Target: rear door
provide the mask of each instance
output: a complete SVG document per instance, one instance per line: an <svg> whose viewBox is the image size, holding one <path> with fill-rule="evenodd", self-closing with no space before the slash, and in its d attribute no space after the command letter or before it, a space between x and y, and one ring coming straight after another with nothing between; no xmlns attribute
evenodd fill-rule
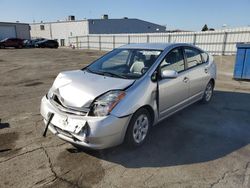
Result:
<svg viewBox="0 0 250 188"><path fill-rule="evenodd" d="M184 57L183 53L182 48L175 48L166 55L160 66L160 71L162 71L166 69L169 70L174 70L178 72L178 76L177 78L165 79L161 79L158 81L159 91L159 113L160 119L164 118L164 117L169 115L184 106L185 106L185 101L188 97L189 83L186 71L185 70L185 66Z"/></svg>
<svg viewBox="0 0 250 188"><path fill-rule="evenodd" d="M189 94L189 98L195 100L201 97L210 78L208 68L208 55L204 52L203 52L196 48L190 47L184 47L184 52L187 65L187 71L190 84Z"/></svg>

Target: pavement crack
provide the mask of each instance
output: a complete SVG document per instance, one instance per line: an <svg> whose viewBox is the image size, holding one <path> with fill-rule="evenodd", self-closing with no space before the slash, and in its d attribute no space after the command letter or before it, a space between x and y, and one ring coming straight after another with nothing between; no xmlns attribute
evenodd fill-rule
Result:
<svg viewBox="0 0 250 188"><path fill-rule="evenodd" d="M23 153L16 155L5 160L0 161L0 164L8 161L21 156L23 155L27 155L26 154L34 152L38 150L43 149L42 147L38 147L40 148L36 148L32 150L27 151Z"/></svg>
<svg viewBox="0 0 250 188"><path fill-rule="evenodd" d="M250 162L247 162L244 168L245 170L249 168L250 164Z"/></svg>
<svg viewBox="0 0 250 188"><path fill-rule="evenodd" d="M150 182L150 179L156 174L152 173L148 178L147 177L143 183L145 187L148 183L149 180Z"/></svg>
<svg viewBox="0 0 250 188"><path fill-rule="evenodd" d="M250 162L247 162L244 168L244 172L245 170L244 174L243 183L242 183L244 187L244 184L247 184L249 180L247 177L248 176L250 176L246 174L247 172L248 167L249 169L250 163ZM246 185L245 187L247 187Z"/></svg>
<svg viewBox="0 0 250 188"><path fill-rule="evenodd" d="M21 156L34 152L41 149L45 150L44 149L46 148L59 147L68 143L65 142L60 144L48 146L44 147L43 146L35 148L31 150L29 150L27 151L16 155L8 158L4 160L2 160L1 159L0 164L8 161ZM21 150L25 147L23 147L15 149L15 151ZM26 147L29 145L24 146Z"/></svg>
<svg viewBox="0 0 250 188"><path fill-rule="evenodd" d="M47 151L43 146L42 148L48 160L49 166L50 169L54 177L54 179L53 179L48 183L53 183L54 181L59 180L65 182L71 186L73 187L80 188L82 188L77 184L75 184L75 183L68 180L64 178L63 178L57 174L54 170L53 165L51 161L50 157ZM64 175L68 173L70 171L66 171L68 172L64 173Z"/></svg>
<svg viewBox="0 0 250 188"><path fill-rule="evenodd" d="M223 174L219 179L210 185L210 188L212 188L216 185L223 181L226 177L227 176L230 174L233 174L240 170L241 169L237 169L232 171L227 171L224 173Z"/></svg>
<svg viewBox="0 0 250 188"><path fill-rule="evenodd" d="M222 176L214 182L211 184L210 183L210 188L212 188L216 185L223 181L226 177L227 176L230 174L233 174L237 172L242 169L241 167L241 169L231 170L233 171L228 171L224 172ZM250 162L247 162L245 166L243 168L245 171L249 168L250 164Z"/></svg>
<svg viewBox="0 0 250 188"><path fill-rule="evenodd" d="M61 143L56 145L44 146L44 148L49 148L58 147L68 144L67 142L63 142L65 143Z"/></svg>

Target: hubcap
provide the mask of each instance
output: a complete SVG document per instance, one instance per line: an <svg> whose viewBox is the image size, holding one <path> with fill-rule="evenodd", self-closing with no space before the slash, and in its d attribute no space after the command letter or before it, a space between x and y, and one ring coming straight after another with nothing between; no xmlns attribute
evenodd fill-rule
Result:
<svg viewBox="0 0 250 188"><path fill-rule="evenodd" d="M205 97L206 101L209 101L211 99L213 90L211 83L209 83L206 88L205 93Z"/></svg>
<svg viewBox="0 0 250 188"><path fill-rule="evenodd" d="M142 142L145 138L147 134L149 126L149 121L146 115L145 114L141 114L137 119L135 122L133 129L133 135L134 141L138 144Z"/></svg>

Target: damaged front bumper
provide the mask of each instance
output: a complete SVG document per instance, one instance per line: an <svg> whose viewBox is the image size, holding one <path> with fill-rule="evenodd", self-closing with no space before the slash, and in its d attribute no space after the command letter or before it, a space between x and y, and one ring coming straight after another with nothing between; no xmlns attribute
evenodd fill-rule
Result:
<svg viewBox="0 0 250 188"><path fill-rule="evenodd" d="M120 118L115 116L111 114L107 116L103 117L95 117L84 115L86 116L77 115L68 113L60 110L54 105L45 97L43 97L41 102L41 106L40 111L44 119L44 123L47 124L50 114L54 114L52 119L48 126L49 130L60 138L73 144L94 149L102 149L110 147L121 144L123 142L127 127L131 116L128 116Z"/></svg>

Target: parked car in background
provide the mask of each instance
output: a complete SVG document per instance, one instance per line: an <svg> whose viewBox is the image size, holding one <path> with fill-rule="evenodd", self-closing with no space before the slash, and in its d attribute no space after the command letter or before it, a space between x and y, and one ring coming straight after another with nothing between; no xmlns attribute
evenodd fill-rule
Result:
<svg viewBox="0 0 250 188"><path fill-rule="evenodd" d="M47 39L43 38L35 38L37 39L25 40L24 43L24 47L29 48L35 48L35 44L38 42L45 40Z"/></svg>
<svg viewBox="0 0 250 188"><path fill-rule="evenodd" d="M32 48L32 40L24 40L23 42L23 46L26 48ZM34 45L34 47L35 47L35 46Z"/></svg>
<svg viewBox="0 0 250 188"><path fill-rule="evenodd" d="M7 38L5 39L4 39L0 41L0 48L12 47L17 48L23 48L24 44L23 46L23 39L15 38Z"/></svg>
<svg viewBox="0 0 250 188"><path fill-rule="evenodd" d="M35 47L40 48L58 48L59 46L58 42L55 40L49 40L45 39L47 40L43 40L35 43Z"/></svg>
<svg viewBox="0 0 250 188"><path fill-rule="evenodd" d="M83 69L79 70L62 72L58 75L49 91L43 98L41 102L41 114L44 118L45 126L44 137L48 128L53 133L62 139L71 143L75 146L82 146L97 149L101 149L117 145L125 141L129 146L139 146L143 144L147 138L151 127L171 115L196 102L209 103L212 97L215 84L216 74L216 66L213 60L213 57L201 49L189 44L181 44L177 43L173 44L147 44L131 44L123 46L110 52Z"/></svg>

